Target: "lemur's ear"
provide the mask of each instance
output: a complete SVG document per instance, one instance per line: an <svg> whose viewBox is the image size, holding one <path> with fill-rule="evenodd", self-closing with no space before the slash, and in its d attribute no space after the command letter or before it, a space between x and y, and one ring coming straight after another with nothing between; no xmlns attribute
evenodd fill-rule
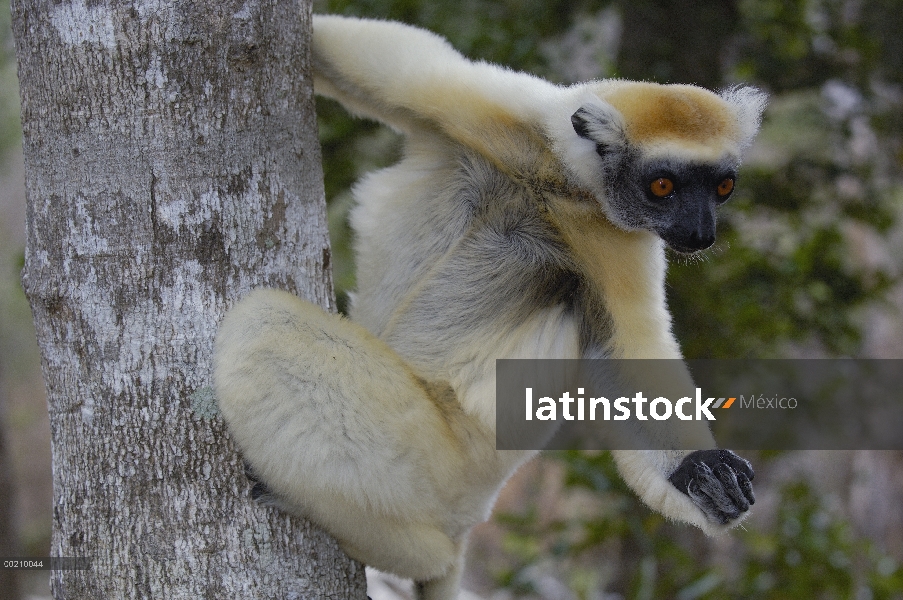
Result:
<svg viewBox="0 0 903 600"><path fill-rule="evenodd" d="M598 153L603 156L612 150L621 149L626 143L623 118L617 110L611 105L599 103L587 103L577 110L571 117L573 127L578 136L594 142Z"/></svg>
<svg viewBox="0 0 903 600"><path fill-rule="evenodd" d="M720 91L719 95L726 101L734 106L737 113L737 120L740 130L740 138L738 142L741 149L750 145L759 128L763 111L767 105L768 97L766 93L754 87L748 86L737 86Z"/></svg>

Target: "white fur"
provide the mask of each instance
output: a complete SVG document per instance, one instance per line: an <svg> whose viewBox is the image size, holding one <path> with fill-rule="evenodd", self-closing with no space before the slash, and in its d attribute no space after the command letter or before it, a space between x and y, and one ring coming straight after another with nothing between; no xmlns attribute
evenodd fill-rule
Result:
<svg viewBox="0 0 903 600"><path fill-rule="evenodd" d="M559 232L571 259L603 301L614 327L604 346L592 346L584 357L681 358L663 293L666 263L661 239L646 231L628 231L608 210L594 143L575 134L570 115L586 105L625 128L629 125L606 98L631 82L606 81L563 87L492 65L468 61L436 35L402 24L315 15L312 44L316 92L337 99L353 113L381 121L408 135L405 157L398 165L366 177L354 190L358 203L351 218L357 237L358 289L353 298L352 323L279 291L256 291L229 312L217 337L214 380L221 410L247 462L288 509L311 518L333 534L350 555L368 564L419 581L421 599L448 600L455 598L467 531L487 517L502 483L533 453L495 451L495 360L499 358L581 358L578 321L564 306L545 306L518 317L482 306L482 322L467 322L472 308L509 291L490 287L493 281L521 281L498 262L480 260L480 243L493 250L491 233L475 238L463 204L471 194L490 211L508 201L515 210L522 190L539 190L544 206L542 217ZM726 529L712 524L667 478L690 450L715 447L705 424L683 422L668 433L672 451L620 451L613 454L623 478L653 510L713 533ZM695 146L669 140L645 143L650 151L708 160L718 153L738 154L754 135L763 100L752 91L737 89L711 101L736 115L738 134ZM656 384L692 392L693 382L685 368L677 367ZM476 294L459 280L486 287L486 294ZM597 202L573 202L574 196L595 198ZM621 134L600 129L598 136Z"/></svg>

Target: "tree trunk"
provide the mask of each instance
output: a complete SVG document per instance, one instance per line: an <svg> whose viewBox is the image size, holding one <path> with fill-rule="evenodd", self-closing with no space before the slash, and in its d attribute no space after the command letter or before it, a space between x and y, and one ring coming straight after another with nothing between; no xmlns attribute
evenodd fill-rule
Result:
<svg viewBox="0 0 903 600"><path fill-rule="evenodd" d="M12 0L21 92L28 203L24 284L34 313L50 409L54 474L53 556L93 557L90 569L52 572L52 588L55 599L365 598L364 569L346 558L331 539L311 525L252 503L240 460L216 411L210 380L212 344L217 325L228 306L257 285L280 287L332 308L329 254L308 55L310 1L228 0L217 2L161 2L157 0Z"/></svg>

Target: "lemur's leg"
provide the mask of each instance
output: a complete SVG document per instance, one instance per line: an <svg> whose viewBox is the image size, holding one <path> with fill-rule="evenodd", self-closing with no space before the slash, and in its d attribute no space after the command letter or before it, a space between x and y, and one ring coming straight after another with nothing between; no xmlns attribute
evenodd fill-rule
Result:
<svg viewBox="0 0 903 600"><path fill-rule="evenodd" d="M449 480L466 484L467 458L462 451L476 440L492 440L483 427L465 415L449 395L449 388L422 382L390 347L358 325L289 294L274 290L256 290L229 312L217 335L214 380L219 405L230 431L256 476L270 489L280 505L317 522L334 535L352 556L370 565L413 578L428 579L443 575L460 553L458 546L445 532L446 523L455 521L454 507L447 497Z"/></svg>
<svg viewBox="0 0 903 600"><path fill-rule="evenodd" d="M348 555L372 567L417 581L422 580L440 580L453 569L461 554L459 544L434 525L427 523L381 518L376 515L368 515L367 523L363 523L351 516L347 510L337 510L341 501L330 506L331 510L322 520L313 515L313 519L323 525L325 529L337 538ZM357 507L349 506L350 510L361 510Z"/></svg>

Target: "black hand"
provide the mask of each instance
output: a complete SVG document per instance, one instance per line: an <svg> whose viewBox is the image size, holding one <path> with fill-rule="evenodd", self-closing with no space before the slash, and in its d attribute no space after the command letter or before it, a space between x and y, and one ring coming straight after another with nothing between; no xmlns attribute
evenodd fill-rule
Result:
<svg viewBox="0 0 903 600"><path fill-rule="evenodd" d="M729 450L716 449L695 451L687 456L676 470L670 475L669 480L677 489L688 495L691 499L704 513L709 521L721 524L726 524L748 510L755 501L751 482L754 478L754 472L749 462Z"/></svg>

